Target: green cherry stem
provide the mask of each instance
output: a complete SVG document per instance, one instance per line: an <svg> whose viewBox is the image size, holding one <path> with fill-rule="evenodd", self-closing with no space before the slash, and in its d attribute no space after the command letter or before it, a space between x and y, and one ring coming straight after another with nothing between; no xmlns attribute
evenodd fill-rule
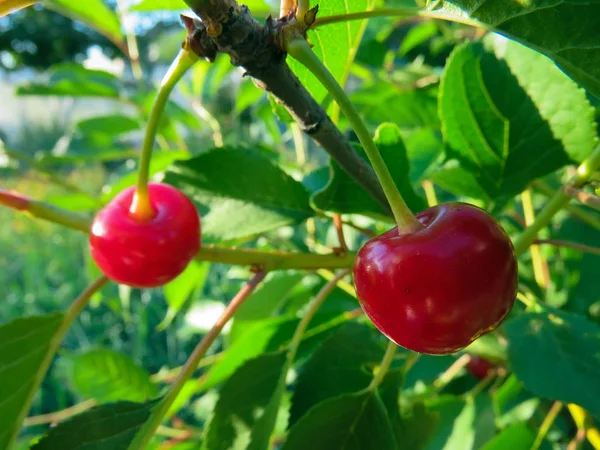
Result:
<svg viewBox="0 0 600 450"><path fill-rule="evenodd" d="M23 423L28 413L34 397L45 376L64 337L72 324L86 306L93 295L97 292L108 282L108 278L102 276L85 289L85 290L73 303L64 316L58 329L51 339L43 361L39 367L26 399L20 413L15 422L21 424ZM17 428L14 434L9 437L7 448L11 448L18 435L19 431Z"/></svg>
<svg viewBox="0 0 600 450"><path fill-rule="evenodd" d="M537 238L539 231L549 224L556 213L566 206L573 199L561 189L554 194L549 200L545 206L538 214L534 222L524 230L524 232L515 240L514 245L516 254L520 255L526 251L534 242ZM575 176L570 180L569 185L577 188L582 186L589 181L593 174L600 166L600 144L593 152L578 168Z"/></svg>
<svg viewBox="0 0 600 450"><path fill-rule="evenodd" d="M299 270L338 269L352 268L355 258L354 252L340 255L335 253L323 254L294 252L266 251L242 248L228 248L211 245L204 245L196 256L195 260L233 265L253 266L260 267L267 271L295 269ZM90 218L26 196L6 190L0 189L0 204L15 210L76 230L89 234L92 222Z"/></svg>
<svg viewBox="0 0 600 450"><path fill-rule="evenodd" d="M153 410L150 417L129 448L133 450L141 450L145 448L156 430L180 393L186 383L192 376L197 369L200 362L209 348L220 334L223 328L229 321L237 310L252 293L255 289L266 276L266 272L260 271L239 291L231 301L221 316L206 335L200 341L186 362L178 377L169 389L167 393Z"/></svg>
<svg viewBox="0 0 600 450"><path fill-rule="evenodd" d="M314 27L337 23L381 17L391 17L395 16L408 17L420 17L432 19L436 19L454 22L479 28L488 29L485 25L475 20L465 17L458 17L449 15L442 12L428 11L416 8L408 7L402 8L383 8L346 14L335 15L318 18L313 26Z"/></svg>
<svg viewBox="0 0 600 450"><path fill-rule="evenodd" d="M367 128L360 115L340 85L326 67L315 54L304 38L294 38L285 44L287 52L315 75L329 92L346 116L359 139L378 177L391 208L400 234L408 234L419 230L423 227L407 206L396 185Z"/></svg>
<svg viewBox="0 0 600 450"><path fill-rule="evenodd" d="M295 357L298 349L303 339L304 334L310 322L329 295L344 277L350 274L350 270L345 269L341 271L330 280L326 284L318 293L313 300L308 306L304 315L297 327L290 343L287 357L288 359L288 365L292 363Z"/></svg>
<svg viewBox="0 0 600 450"><path fill-rule="evenodd" d="M135 194L132 203L130 211L135 217L141 220L146 220L154 216L155 212L148 195L148 186L150 166L152 151L156 137L158 126L169 97L175 86L198 59L193 53L182 48L162 80L150 114L143 141L139 167L138 181Z"/></svg>
<svg viewBox="0 0 600 450"><path fill-rule="evenodd" d="M389 342L382 360L372 380L367 389L371 391L375 391L381 384L390 368L395 356L398 347L393 341L389 341Z"/></svg>

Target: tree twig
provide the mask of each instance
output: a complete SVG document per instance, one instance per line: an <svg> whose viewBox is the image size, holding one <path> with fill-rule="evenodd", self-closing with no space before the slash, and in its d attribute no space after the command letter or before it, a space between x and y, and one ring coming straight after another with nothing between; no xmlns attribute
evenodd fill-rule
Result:
<svg viewBox="0 0 600 450"><path fill-rule="evenodd" d="M575 188L571 186L565 186L563 189L566 194L575 199L581 203L597 210L600 210L600 197L580 190Z"/></svg>
<svg viewBox="0 0 600 450"><path fill-rule="evenodd" d="M340 214L333 214L333 222L338 238L340 249L345 253L349 250L347 245L343 228L343 223L342 218Z"/></svg>
<svg viewBox="0 0 600 450"><path fill-rule="evenodd" d="M151 438L153 433L160 425L164 417L180 393L186 383L197 369L199 363L208 349L220 334L223 328L229 321L238 309L266 276L266 271L258 271L254 276L235 296L227 306L224 312L211 329L201 340L195 348L175 381L171 386L168 392L165 396L155 408L143 430L143 434L138 434L132 444L132 448L143 449L147 444Z"/></svg>
<svg viewBox="0 0 600 450"><path fill-rule="evenodd" d="M258 87L269 93L286 108L302 129L309 136L335 159L342 169L359 184L379 203L388 211L391 211L380 184L372 169L358 153L349 141L335 125L325 111L314 99L291 70L286 61L286 55L278 41L281 30L288 19L275 20L269 17L264 25L259 24L252 16L247 7L241 6L234 0L185 0L188 4L203 21L199 22L184 18L189 34L188 38L189 48L201 56L213 61L217 53L224 53L230 56L232 64L243 67Z"/></svg>
<svg viewBox="0 0 600 450"><path fill-rule="evenodd" d="M600 255L600 248L590 246L583 244L561 240L547 239L539 239L533 242L536 244L544 244L551 245L559 247L565 247L580 250L583 252Z"/></svg>

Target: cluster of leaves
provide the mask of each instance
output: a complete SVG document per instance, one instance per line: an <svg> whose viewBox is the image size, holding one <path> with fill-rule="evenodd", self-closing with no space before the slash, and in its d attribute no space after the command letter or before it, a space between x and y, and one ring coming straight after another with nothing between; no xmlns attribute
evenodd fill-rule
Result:
<svg viewBox="0 0 600 450"><path fill-rule="evenodd" d="M380 387L368 388L385 348L385 339L355 311L357 304L351 294L337 288L310 324L293 365L287 358L287 346L309 300L320 290L328 273L274 272L246 302L198 373L199 379L189 382L166 418L173 427L164 429L151 448L210 449L322 448L391 449L530 449L553 400L582 406L595 418L600 416L597 349L600 343L599 302L596 278L599 257L567 248L543 247L543 263L550 268L547 280L540 281L527 254L520 259L521 293L537 308L516 308L499 332L476 342L466 353L484 356L505 367L492 386L482 385L460 369L449 383L443 376L461 356L433 357L400 352ZM440 200L465 200L491 210L514 238L523 229L520 193L543 186L534 196L536 208L545 202L546 185L557 187L568 178L569 167L586 159L598 144L597 108L599 51L597 2L555 5L456 1L431 3L427 11L456 18L467 16L545 53L570 74L571 79L543 54L497 35L474 36L469 28L430 21L400 24L393 17L334 24L309 32L315 51L339 81L351 87L351 98L371 128L377 144L403 196L414 211L427 207L424 185L431 184ZM215 64L199 62L179 89L179 99L170 101L159 129L159 145L150 168L153 177L178 186L195 201L202 216L204 241L210 243L274 250L319 251L319 245L336 246L335 233L326 217L334 212L375 233L391 227L391 219L371 197L320 151L298 136L280 107L220 57ZM110 100L118 112L77 121L61 151L31 153L31 149L6 147L5 153L62 185L65 194L46 199L72 211L94 212L123 188L134 183L136 147L153 98L154 88L74 63L55 64L41 80L19 87L17 95ZM17 440L20 448L48 449L95 448L128 449L174 374L169 369L150 375L149 367L114 349L90 347L61 354L51 376L68 381L66 391L97 406L51 428L27 428ZM6 449L18 435L27 404L61 321L61 313L8 320L0 329L0 449ZM223 310L223 300L249 271L196 262L162 292L169 308L158 330L164 330L182 315L202 333L211 327L210 316ZM85 2L85 8L66 1L52 0L47 5L95 28L123 50L127 43L116 13L100 0ZM544 237L600 246L600 217L591 210L565 210L544 233ZM91 193L54 176L58 167L97 168L103 163L109 174L101 192ZM292 64L295 73L346 131L347 125L317 81L302 67ZM576 435L576 425L565 413L544 440L541 448L560 448ZM320 1L320 16L364 11L376 5L371 0ZM182 1L146 0L131 8L136 14L185 8ZM348 243L354 251L366 238L348 227ZM265 3L256 0L252 11L269 11Z"/></svg>

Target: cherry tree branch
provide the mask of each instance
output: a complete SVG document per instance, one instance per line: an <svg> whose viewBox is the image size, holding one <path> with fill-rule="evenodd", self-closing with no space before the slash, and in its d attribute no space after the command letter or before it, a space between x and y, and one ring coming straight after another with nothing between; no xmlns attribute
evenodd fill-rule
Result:
<svg viewBox="0 0 600 450"><path fill-rule="evenodd" d="M390 212L389 206L375 173L333 122L322 107L318 104L292 71L286 62L286 55L279 40L281 29L287 22L287 18L276 20L270 18L262 25L254 19L247 7L241 6L234 0L186 0L186 2L200 18L202 22L183 18L189 33L187 41L188 48L203 57L213 61L218 52L229 55L233 65L242 67L258 87L269 93L286 108L299 125L301 129L335 159L342 169L358 183L379 203Z"/></svg>

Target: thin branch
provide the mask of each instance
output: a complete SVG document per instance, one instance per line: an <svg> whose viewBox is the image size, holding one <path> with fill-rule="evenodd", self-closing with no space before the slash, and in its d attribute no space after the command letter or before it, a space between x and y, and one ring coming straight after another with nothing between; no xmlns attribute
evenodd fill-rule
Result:
<svg viewBox="0 0 600 450"><path fill-rule="evenodd" d="M580 190L570 186L563 187L565 193L576 200L585 205L600 211L600 197Z"/></svg>
<svg viewBox="0 0 600 450"><path fill-rule="evenodd" d="M600 220L597 215L577 205L567 205L565 208L572 216L597 229L600 230ZM548 197L555 196L556 192L550 185L539 179L532 182L531 186L537 191Z"/></svg>
<svg viewBox="0 0 600 450"><path fill-rule="evenodd" d="M325 254L281 252L264 251L244 248L226 248L209 245L204 245L196 256L195 260L237 265L258 266L268 271L293 269L308 270L314 270L322 268L335 269L340 269L352 267L355 257L351 252L341 256L335 253ZM35 217L44 219L82 232L89 233L92 221L89 217L83 216L45 202L33 199L14 192L0 189L0 204L15 210L27 213Z"/></svg>
<svg viewBox="0 0 600 450"><path fill-rule="evenodd" d="M583 244L576 243L562 240L546 239L539 239L533 242L536 244L544 244L551 245L559 247L565 247L583 251L584 252L593 254L600 255L600 248L590 246Z"/></svg>
<svg viewBox="0 0 600 450"><path fill-rule="evenodd" d="M23 427L28 427L49 424L59 423L73 416L80 414L97 405L97 401L90 399L70 407L63 410L41 415L28 417L23 423Z"/></svg>
<svg viewBox="0 0 600 450"><path fill-rule="evenodd" d="M154 409L143 430L143 433L138 435L132 444L131 448L143 449L151 438L153 433L160 425L165 415L171 407L180 393L186 383L191 377L197 369L199 363L208 349L220 334L222 330L238 309L266 276L266 271L259 271L254 276L236 295L230 302L221 316L213 326L209 332L203 337L188 359L178 377L172 385L166 395Z"/></svg>
<svg viewBox="0 0 600 450"><path fill-rule="evenodd" d="M350 270L346 269L341 271L332 278L318 293L307 308L303 317L297 327L290 343L287 357L290 364L294 359L297 351L303 339L306 330L310 322L329 295L335 288L339 281L340 281L346 276L350 274Z"/></svg>
<svg viewBox="0 0 600 450"><path fill-rule="evenodd" d="M213 60L218 52L228 54L234 65L243 67L258 87L269 93L288 110L303 131L332 156L331 157L379 203L388 211L391 211L379 182L372 169L358 153L350 142L335 125L325 111L315 100L291 70L286 61L286 53L281 49L278 38L283 23L269 18L263 26L256 21L245 6L241 6L234 0L186 0L203 22L186 23L189 33L188 39L189 47L200 56Z"/></svg>
<svg viewBox="0 0 600 450"><path fill-rule="evenodd" d="M467 354L464 354L455 361L454 361L452 365L434 381L434 385L436 389L440 390L448 384L461 370L467 366L471 358L471 356Z"/></svg>
<svg viewBox="0 0 600 450"><path fill-rule="evenodd" d="M563 407L563 403L556 401L552 406L549 411L542 424L539 430L534 443L532 446L532 450L536 450L540 448L541 444L551 428Z"/></svg>
<svg viewBox="0 0 600 450"><path fill-rule="evenodd" d="M346 241L343 228L343 223L342 218L340 214L333 214L333 222L338 238L340 248L345 254L348 250L348 247Z"/></svg>

